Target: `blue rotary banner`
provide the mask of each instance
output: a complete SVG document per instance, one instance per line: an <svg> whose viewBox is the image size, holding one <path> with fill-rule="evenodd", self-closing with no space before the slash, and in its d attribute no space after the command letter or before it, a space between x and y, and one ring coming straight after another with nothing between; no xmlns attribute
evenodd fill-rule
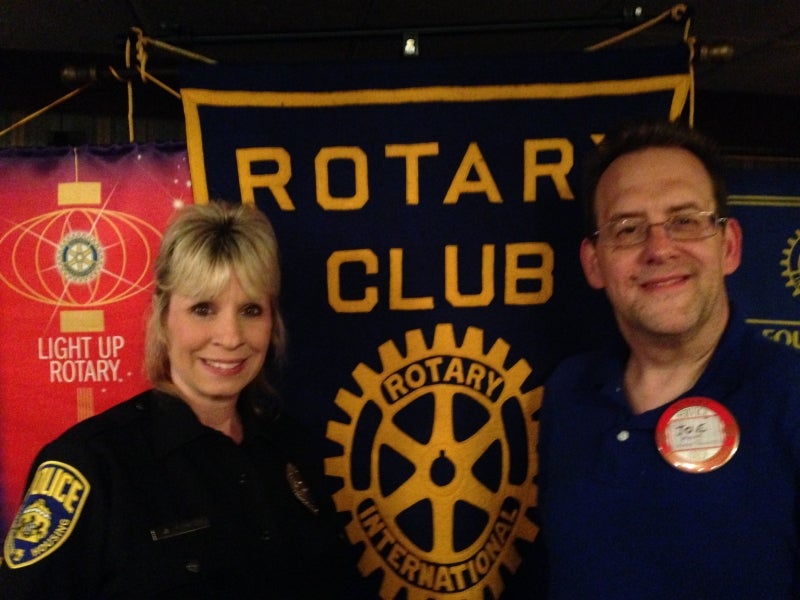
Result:
<svg viewBox="0 0 800 600"><path fill-rule="evenodd" d="M742 307L747 323L775 342L791 346L800 350L800 162L788 160L742 158L732 161L727 174L731 214L741 222L744 234L744 248L742 266L728 278L732 300Z"/></svg>
<svg viewBox="0 0 800 600"><path fill-rule="evenodd" d="M218 198L256 204L272 219L283 250L284 309L290 334L290 363L282 383L288 411L302 419L317 437L336 508L349 519L345 530L352 543L362 548L360 571L375 581L375 597L424 599L500 597L536 536L536 417L543 379L560 358L602 337L613 326L604 299L585 284L577 256L581 236L580 161L601 135L624 116L678 117L685 108L691 88L688 49L676 48L451 61L403 60L388 62L199 67L186 70L181 91L186 119L187 146L196 203Z"/></svg>

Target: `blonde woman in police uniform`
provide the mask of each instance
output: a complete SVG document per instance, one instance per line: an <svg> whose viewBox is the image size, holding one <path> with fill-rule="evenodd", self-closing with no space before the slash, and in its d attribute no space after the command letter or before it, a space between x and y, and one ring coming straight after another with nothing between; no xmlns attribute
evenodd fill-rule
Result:
<svg viewBox="0 0 800 600"><path fill-rule="evenodd" d="M0 597L19 599L86 598L193 598L349 598L350 553L338 535L321 490L310 491L312 473L300 451L309 447L294 427L278 413L266 375L285 351L284 327L278 304L280 281L277 243L270 223L259 210L245 206L214 203L183 208L166 232L156 264L153 311L148 328L146 368L154 388L70 429L40 452L30 473L28 491L5 542L0 577Z"/></svg>

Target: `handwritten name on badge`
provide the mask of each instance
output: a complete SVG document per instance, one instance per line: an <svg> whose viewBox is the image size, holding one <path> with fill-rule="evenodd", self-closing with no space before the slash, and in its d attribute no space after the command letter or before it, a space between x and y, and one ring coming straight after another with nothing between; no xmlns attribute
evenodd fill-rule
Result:
<svg viewBox="0 0 800 600"><path fill-rule="evenodd" d="M691 473L705 473L716 469L727 463L733 456L738 448L740 434L738 424L728 409L718 402L709 398L699 397L689 397L675 402L662 415L656 427L656 445L663 458L676 469Z"/></svg>

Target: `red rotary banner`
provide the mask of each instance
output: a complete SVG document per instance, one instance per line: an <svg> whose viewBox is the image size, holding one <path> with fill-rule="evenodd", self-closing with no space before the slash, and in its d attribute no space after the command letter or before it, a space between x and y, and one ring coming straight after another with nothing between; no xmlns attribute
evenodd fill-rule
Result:
<svg viewBox="0 0 800 600"><path fill-rule="evenodd" d="M144 322L151 296L152 266L164 226L175 209L193 200L184 144L130 146L6 150L0 153L0 302L2 306L0 360L0 531L5 532L21 499L27 472L40 447L80 420L103 410L148 387L142 368Z"/></svg>

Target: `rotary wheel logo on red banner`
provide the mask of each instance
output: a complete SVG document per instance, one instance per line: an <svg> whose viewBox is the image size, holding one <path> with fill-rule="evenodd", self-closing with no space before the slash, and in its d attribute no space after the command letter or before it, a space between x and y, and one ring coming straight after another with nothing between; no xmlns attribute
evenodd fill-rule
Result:
<svg viewBox="0 0 800 600"><path fill-rule="evenodd" d="M537 468L536 445L539 427L533 416L541 404L542 388L523 392L523 384L532 370L524 359L507 368L508 343L498 339L485 354L483 331L469 327L460 346L449 323L437 325L432 345L428 346L420 329L406 332L404 356L390 340L378 348L383 370L377 373L362 363L352 373L361 395L340 389L335 403L350 416L349 424L330 420L326 436L343 447L343 455L326 460L326 474L343 479L344 487L333 496L338 510L352 515L346 531L352 543L363 543L365 548L359 566L364 575L382 569L381 598L391 599L404 589L409 600L450 597L483 599L488 588L496 599L504 588L500 566L515 572L521 560L514 544L518 540L533 541L538 529L527 513L536 504L536 489L533 478Z"/></svg>
<svg viewBox="0 0 800 600"><path fill-rule="evenodd" d="M150 284L150 271L155 250L160 242L161 234L158 229L143 219L123 212L91 207L74 207L38 215L14 226L0 236L0 255L7 258L0 271L0 279L11 289L28 299L64 308L85 308L99 307L122 301L147 290Z"/></svg>

